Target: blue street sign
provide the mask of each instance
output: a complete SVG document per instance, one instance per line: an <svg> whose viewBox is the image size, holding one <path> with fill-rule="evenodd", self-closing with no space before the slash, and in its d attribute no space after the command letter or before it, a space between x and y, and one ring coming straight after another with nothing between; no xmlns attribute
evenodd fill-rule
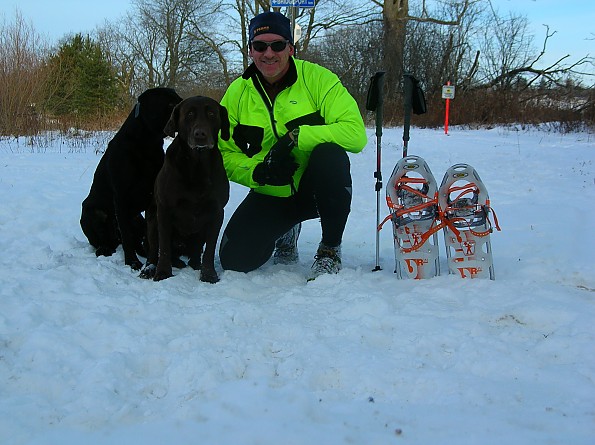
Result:
<svg viewBox="0 0 595 445"><path fill-rule="evenodd" d="M290 7L311 8L315 6L315 0L271 0L271 7Z"/></svg>

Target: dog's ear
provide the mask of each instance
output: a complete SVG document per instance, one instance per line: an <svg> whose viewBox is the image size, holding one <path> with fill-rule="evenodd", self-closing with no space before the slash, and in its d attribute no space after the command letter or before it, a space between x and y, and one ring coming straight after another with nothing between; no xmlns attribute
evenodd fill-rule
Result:
<svg viewBox="0 0 595 445"><path fill-rule="evenodd" d="M148 94L150 94L151 89L148 89L144 91L138 96L137 101L145 100L144 99Z"/></svg>
<svg viewBox="0 0 595 445"><path fill-rule="evenodd" d="M230 138L230 124L227 110L224 106L220 105L219 106L220 110L221 128L221 138L227 142Z"/></svg>
<svg viewBox="0 0 595 445"><path fill-rule="evenodd" d="M137 118L139 117L141 109L141 101L144 101L146 97L149 93L152 90L148 89L150 90L145 90L143 93L138 96L137 101L135 105L134 112L134 117Z"/></svg>
<svg viewBox="0 0 595 445"><path fill-rule="evenodd" d="M174 138L178 129L178 124L177 126L179 115L179 104L174 107L174 108L170 117L163 130L166 135Z"/></svg>

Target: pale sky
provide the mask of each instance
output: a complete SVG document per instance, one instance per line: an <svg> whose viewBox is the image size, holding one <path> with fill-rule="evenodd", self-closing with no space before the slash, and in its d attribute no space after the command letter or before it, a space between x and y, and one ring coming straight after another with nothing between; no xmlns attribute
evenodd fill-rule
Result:
<svg viewBox="0 0 595 445"><path fill-rule="evenodd" d="M557 31L548 43L547 59L543 61L549 63L569 53L573 61L588 54L595 57L595 0L492 0L501 15L511 11L521 13L528 18L536 47L541 48L546 29L543 24L549 25L550 31ZM48 36L53 43L68 34L90 32L107 21L112 21L124 15L132 6L132 1L122 0L2 0L0 8L0 20L13 21L17 7L26 22L33 24L35 31L44 36Z"/></svg>
<svg viewBox="0 0 595 445"><path fill-rule="evenodd" d="M556 30L556 34L549 39L547 49L547 62L551 63L569 53L571 59L575 60L588 54L595 58L595 0L493 0L492 2L502 15L507 12L521 13L527 17L532 31L535 37L534 42L537 48L541 49L546 33L546 28L544 24L549 26L550 33Z"/></svg>
<svg viewBox="0 0 595 445"><path fill-rule="evenodd" d="M10 22L14 22L15 12L18 9L26 22L32 24L36 32L44 36L48 36L53 43L68 34L83 33L90 33L98 26L103 25L105 21L113 21L124 15L132 6L132 2L125 0L1 0L0 11L0 17Z"/></svg>

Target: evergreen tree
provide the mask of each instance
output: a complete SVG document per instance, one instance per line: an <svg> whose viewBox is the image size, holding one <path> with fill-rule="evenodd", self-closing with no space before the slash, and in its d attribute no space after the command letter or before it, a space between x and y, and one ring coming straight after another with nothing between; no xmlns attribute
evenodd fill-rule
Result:
<svg viewBox="0 0 595 445"><path fill-rule="evenodd" d="M88 36L84 37L79 33L62 44L55 55L50 57L49 64L52 69L53 83L53 91L49 96L47 104L48 109L58 115L75 114L83 118L102 115L109 113L115 108L118 102L118 88L115 74L100 46Z"/></svg>

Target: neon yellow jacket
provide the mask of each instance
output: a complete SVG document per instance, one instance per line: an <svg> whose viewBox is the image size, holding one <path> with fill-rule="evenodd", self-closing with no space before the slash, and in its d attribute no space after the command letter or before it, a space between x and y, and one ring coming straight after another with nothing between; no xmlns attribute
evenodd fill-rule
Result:
<svg viewBox="0 0 595 445"><path fill-rule="evenodd" d="M260 193L282 197L291 196L292 186L261 186L251 178L255 166L262 161L275 142L289 131L299 126L298 144L292 152L299 166L293 178L293 186L297 189L313 148L324 142L334 142L350 152L359 153L368 142L364 124L356 102L334 73L319 65L291 57L287 78L289 86L279 92L272 104L263 88L253 63L244 74L230 85L221 101L228 111L231 137L229 141L219 140L219 146L228 176L231 181L247 186Z"/></svg>

